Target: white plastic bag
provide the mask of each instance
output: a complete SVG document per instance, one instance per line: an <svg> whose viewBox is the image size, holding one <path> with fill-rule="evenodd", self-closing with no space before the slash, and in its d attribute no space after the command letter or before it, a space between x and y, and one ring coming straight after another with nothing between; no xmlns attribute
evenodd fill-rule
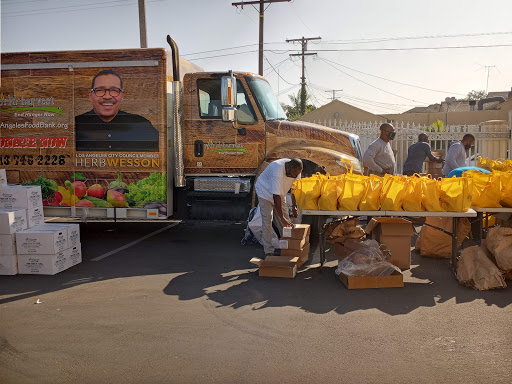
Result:
<svg viewBox="0 0 512 384"><path fill-rule="evenodd" d="M263 229L262 228L262 219L260 210L260 206L258 204L255 214L251 220L248 224L249 228L259 243L263 245L262 236ZM274 229L272 232L272 244L276 249L280 249L279 238L277 234Z"/></svg>

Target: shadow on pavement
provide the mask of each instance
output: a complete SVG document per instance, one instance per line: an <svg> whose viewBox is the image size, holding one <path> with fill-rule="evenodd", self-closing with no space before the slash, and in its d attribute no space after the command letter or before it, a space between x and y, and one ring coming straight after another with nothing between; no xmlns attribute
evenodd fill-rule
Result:
<svg viewBox="0 0 512 384"><path fill-rule="evenodd" d="M360 310L376 309L391 315L406 314L422 307L430 307L454 299L459 304L483 299L487 304L502 308L512 304L512 286L504 290L480 292L460 285L451 271L449 260L429 259L421 257L413 252L413 269L404 272L405 288L357 290L347 290L334 274L335 256L331 251L328 255L328 264L320 271L314 264L301 269L295 279L259 278L256 266L249 263L250 258L263 255L262 247L256 246L241 246L241 241L246 223L206 222L186 222L169 229L100 261L90 261L96 257L163 227L169 223L124 223L112 231L108 224L82 225L82 245L84 262L63 273L52 276L23 275L11 276L0 276L0 303L5 303L94 282L135 276L170 275L170 282L163 288L163 293L176 296L181 300L191 300L205 297L221 306L236 308L251 306L256 310L261 308L293 306L308 312L321 314L333 311L342 314Z"/></svg>

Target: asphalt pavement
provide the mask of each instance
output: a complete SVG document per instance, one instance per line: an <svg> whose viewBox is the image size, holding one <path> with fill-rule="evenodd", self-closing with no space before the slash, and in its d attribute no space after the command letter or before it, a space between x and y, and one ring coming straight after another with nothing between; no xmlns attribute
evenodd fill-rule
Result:
<svg viewBox="0 0 512 384"><path fill-rule="evenodd" d="M449 260L424 258L413 252L412 268L404 273L405 286L401 288L358 290L347 290L335 276L336 256L330 250L326 266L319 272L317 248L310 263L301 269L295 279L260 278L250 258L264 255L261 246L241 246L245 223L164 221L160 222L81 223L83 263L54 276L26 275L0 276L0 383L312 383L510 383L512 368L512 287L497 291L477 291L460 285L451 271Z"/></svg>

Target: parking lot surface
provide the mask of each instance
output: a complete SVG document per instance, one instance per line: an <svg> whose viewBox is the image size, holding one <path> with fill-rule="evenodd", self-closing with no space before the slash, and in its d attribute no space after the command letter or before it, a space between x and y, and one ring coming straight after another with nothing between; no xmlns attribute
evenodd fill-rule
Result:
<svg viewBox="0 0 512 384"><path fill-rule="evenodd" d="M294 279L260 278L250 258L264 255L261 246L241 246L245 223L164 221L147 223L81 223L83 263L54 276L21 275L0 277L0 380L1 384L26 383L322 383L510 383L512 368L512 287L498 291L479 292L460 285L451 271L448 260L427 259L413 253L412 269L404 272L405 287L349 291L335 276L336 256L330 251L327 266L318 272L318 249L311 263L302 268Z"/></svg>

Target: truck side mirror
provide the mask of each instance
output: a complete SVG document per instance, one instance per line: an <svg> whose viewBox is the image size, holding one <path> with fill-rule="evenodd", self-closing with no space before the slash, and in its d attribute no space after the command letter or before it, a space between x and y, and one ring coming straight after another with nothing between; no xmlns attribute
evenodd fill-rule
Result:
<svg viewBox="0 0 512 384"><path fill-rule="evenodd" d="M223 108L222 111L222 117L223 121L236 121L236 97L237 93L236 86L236 78L233 76L223 76L221 82L221 103Z"/></svg>

